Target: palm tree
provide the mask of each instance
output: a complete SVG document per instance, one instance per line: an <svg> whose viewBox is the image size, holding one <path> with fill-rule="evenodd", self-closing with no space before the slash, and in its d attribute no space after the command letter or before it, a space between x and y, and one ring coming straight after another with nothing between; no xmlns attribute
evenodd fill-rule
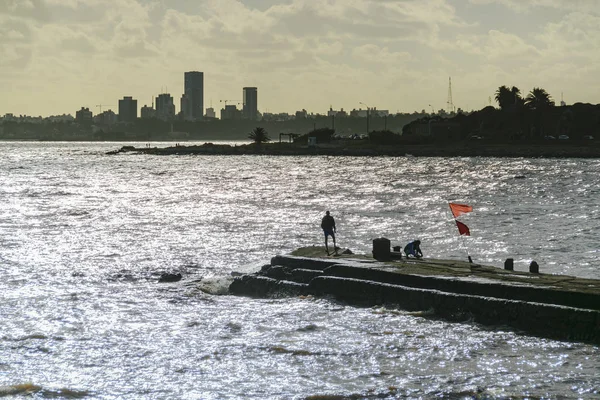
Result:
<svg viewBox="0 0 600 400"><path fill-rule="evenodd" d="M495 99L501 109L506 109L509 105L513 103L511 100L512 98L512 94L510 90L507 86L503 85L503 86L499 87L495 94Z"/></svg>
<svg viewBox="0 0 600 400"><path fill-rule="evenodd" d="M249 135L248 138L252 140L254 143L258 145L271 141L271 140L267 132L264 128L260 127L256 127Z"/></svg>
<svg viewBox="0 0 600 400"><path fill-rule="evenodd" d="M498 103L501 109L505 110L516 107L523 104L523 100L521 96L520 89L514 86L512 88L508 88L508 87L504 85L499 87L495 94L495 99Z"/></svg>
<svg viewBox="0 0 600 400"><path fill-rule="evenodd" d="M527 96L525 100L525 104L530 108L536 110L541 110L549 108L555 105L555 104L551 97L544 89L540 88L534 88Z"/></svg>
<svg viewBox="0 0 600 400"><path fill-rule="evenodd" d="M514 104L517 106L522 106L524 103L524 99L522 98L520 89L514 86L510 89L514 102Z"/></svg>
<svg viewBox="0 0 600 400"><path fill-rule="evenodd" d="M555 104L550 95L542 88L534 88L527 96L525 100L525 103L527 107L534 111L535 128L539 136L544 136L544 119L547 113Z"/></svg>

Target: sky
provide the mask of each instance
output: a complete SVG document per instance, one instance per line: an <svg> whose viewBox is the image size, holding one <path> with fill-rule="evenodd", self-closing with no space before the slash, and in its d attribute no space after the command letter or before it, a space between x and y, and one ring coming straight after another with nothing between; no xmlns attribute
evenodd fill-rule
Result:
<svg viewBox="0 0 600 400"><path fill-rule="evenodd" d="M242 101L242 87L257 86L259 111L293 113L300 109L323 114L330 108L348 110L371 107L394 113L446 109L451 77L453 105L464 110L477 110L494 103L494 93L501 85L517 86L525 96L536 86L545 89L558 104L563 96L566 103L600 103L600 0L149 0L0 0L0 115L7 113L45 116L70 113L86 106L95 113L109 109L118 110L118 99L133 95L140 108L160 93L171 93L178 112L185 71L204 71L205 107L222 108L226 99L230 105Z"/></svg>

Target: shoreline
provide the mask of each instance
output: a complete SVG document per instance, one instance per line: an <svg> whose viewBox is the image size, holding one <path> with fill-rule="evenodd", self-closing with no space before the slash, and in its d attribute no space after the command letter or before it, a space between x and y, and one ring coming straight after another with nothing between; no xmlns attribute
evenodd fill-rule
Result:
<svg viewBox="0 0 600 400"><path fill-rule="evenodd" d="M200 145L179 145L164 147L137 148L133 146L124 146L120 149L106 153L111 155L126 153L132 153L154 155L258 155L281 156L308 156L395 157L413 156L418 157L487 157L510 158L600 158L600 146L578 143L563 145L556 143L537 143L515 144L464 142L455 144L441 145L422 144L378 145L367 143L333 143L311 146L288 143L269 143L258 146L254 144L244 144L237 146L208 143Z"/></svg>

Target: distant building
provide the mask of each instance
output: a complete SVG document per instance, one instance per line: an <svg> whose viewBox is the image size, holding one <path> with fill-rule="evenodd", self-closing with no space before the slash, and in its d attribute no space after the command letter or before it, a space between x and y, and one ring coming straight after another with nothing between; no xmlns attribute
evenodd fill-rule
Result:
<svg viewBox="0 0 600 400"><path fill-rule="evenodd" d="M210 107L206 109L206 112L205 117L214 119L215 117L216 119L216 114L214 110L214 108Z"/></svg>
<svg viewBox="0 0 600 400"><path fill-rule="evenodd" d="M6 122L13 122L17 121L17 118L13 115L15 114L10 113L6 113L3 118L3 121Z"/></svg>
<svg viewBox="0 0 600 400"><path fill-rule="evenodd" d="M350 112L350 116L353 117L361 117L359 118L366 117L367 115L367 110L357 109L359 110L354 109Z"/></svg>
<svg viewBox="0 0 600 400"><path fill-rule="evenodd" d="M327 114L328 117L333 117L331 116L338 117L347 117L348 115L346 111L342 108L338 111L337 110L333 110L331 106L330 109Z"/></svg>
<svg viewBox="0 0 600 400"><path fill-rule="evenodd" d="M257 102L257 87L243 87L243 118L251 120L257 120L258 111Z"/></svg>
<svg viewBox="0 0 600 400"><path fill-rule="evenodd" d="M353 117L357 117L362 118L367 117L367 113L370 117L386 117L390 115L390 114L389 110L379 110L374 107L370 108L368 108L364 110L362 109L357 109L359 110L354 109L350 112L350 116Z"/></svg>
<svg viewBox="0 0 600 400"><path fill-rule="evenodd" d="M155 118L156 114L156 110L153 107L145 105L141 108L141 118L144 119L148 119Z"/></svg>
<svg viewBox="0 0 600 400"><path fill-rule="evenodd" d="M81 123L88 124L92 123L93 119L93 113L87 108L82 107L79 111L76 111L76 116L75 118L76 122Z"/></svg>
<svg viewBox="0 0 600 400"><path fill-rule="evenodd" d="M379 110L375 108L371 108L373 109L370 109L370 116L377 117L386 117L390 115L390 114L389 110Z"/></svg>
<svg viewBox="0 0 600 400"><path fill-rule="evenodd" d="M173 120L175 116L175 106L173 101L173 97L168 93L164 93L159 95L156 99L156 117L162 120L167 121Z"/></svg>
<svg viewBox="0 0 600 400"><path fill-rule="evenodd" d="M137 101L130 96L128 96L119 101L119 114L118 118L120 122L133 123L137 118Z"/></svg>
<svg viewBox="0 0 600 400"><path fill-rule="evenodd" d="M264 114L260 115L259 119L265 121L288 121L292 120L296 117L287 113L273 113L265 112Z"/></svg>
<svg viewBox="0 0 600 400"><path fill-rule="evenodd" d="M43 120L50 122L72 122L75 120L73 116L69 114L63 114L61 115L56 115L47 117Z"/></svg>
<svg viewBox="0 0 600 400"><path fill-rule="evenodd" d="M180 101L180 109L181 117L185 120L189 121L193 120L192 115L192 109L191 98L186 95L187 94L183 94Z"/></svg>
<svg viewBox="0 0 600 400"><path fill-rule="evenodd" d="M202 120L204 112L203 89L203 72L194 71L184 72L184 93L186 105L186 109L182 108L184 119L191 120ZM182 103L184 102L184 98L182 96Z"/></svg>
<svg viewBox="0 0 600 400"><path fill-rule="evenodd" d="M307 111L304 109L300 111L296 111L295 116L296 119L306 119L308 115Z"/></svg>
<svg viewBox="0 0 600 400"><path fill-rule="evenodd" d="M112 125L116 124L118 122L118 118L116 113L109 109L101 113L94 116L94 122L99 125L109 126Z"/></svg>
<svg viewBox="0 0 600 400"><path fill-rule="evenodd" d="M238 120L242 118L242 111L237 109L236 105L225 105L225 109L221 109L221 120Z"/></svg>
<svg viewBox="0 0 600 400"><path fill-rule="evenodd" d="M19 115L19 116L15 121L19 123L39 124L43 123L44 119L40 116L35 117L33 116L23 115Z"/></svg>

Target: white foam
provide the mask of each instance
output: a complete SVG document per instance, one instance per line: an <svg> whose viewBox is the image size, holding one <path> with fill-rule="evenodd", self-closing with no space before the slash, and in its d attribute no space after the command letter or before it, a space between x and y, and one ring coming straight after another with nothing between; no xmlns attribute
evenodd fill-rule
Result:
<svg viewBox="0 0 600 400"><path fill-rule="evenodd" d="M194 283L194 287L208 294L217 295L223 295L228 294L230 284L231 284L234 278L231 276L217 276L209 278L203 279Z"/></svg>

